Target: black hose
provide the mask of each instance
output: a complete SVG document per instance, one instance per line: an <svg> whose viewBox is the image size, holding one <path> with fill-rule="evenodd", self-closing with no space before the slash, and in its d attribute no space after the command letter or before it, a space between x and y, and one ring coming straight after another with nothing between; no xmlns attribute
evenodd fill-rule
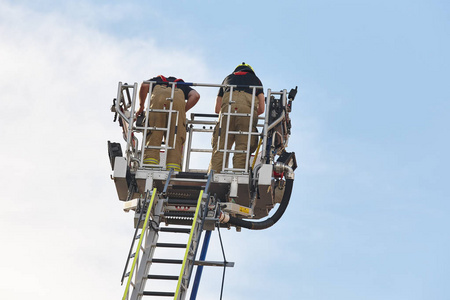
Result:
<svg viewBox="0 0 450 300"><path fill-rule="evenodd" d="M286 179L285 189L281 203L276 212L269 218L265 220L256 222L244 220L231 216L228 222L229 223L236 226L245 228L253 230L260 230L269 228L273 225L281 218L285 211L288 205L291 195L293 187L293 179Z"/></svg>

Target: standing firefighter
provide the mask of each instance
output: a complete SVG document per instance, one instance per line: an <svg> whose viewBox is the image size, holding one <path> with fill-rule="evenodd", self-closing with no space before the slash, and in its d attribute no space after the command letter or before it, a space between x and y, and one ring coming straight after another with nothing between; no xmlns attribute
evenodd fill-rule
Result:
<svg viewBox="0 0 450 300"><path fill-rule="evenodd" d="M235 68L234 72L226 77L222 84L225 85L237 85L233 90L231 108L231 113L251 113L252 97L253 89L248 86L256 86L263 87L261 82L250 65L243 63ZM215 128L212 141L213 151L209 169L218 172L222 171L223 152L217 150L217 144L219 140L219 150L223 150L225 146L225 134L227 123L227 116L223 114L228 112L230 100L230 87L222 88L221 86L216 101L215 112L220 113L219 120L221 131L219 139L219 132L218 128L219 124ZM264 96L262 88L256 89L252 126L252 130L256 132L257 116L264 112ZM238 131L249 132L250 117L236 116L231 116L228 131ZM247 150L248 134L228 134L227 148L230 149L235 142L235 150ZM235 153L233 159L233 168L244 169L246 163L246 153ZM258 140L257 136L253 135L250 140L250 153L256 150ZM228 156L227 154L225 166L228 166Z"/></svg>
<svg viewBox="0 0 450 300"><path fill-rule="evenodd" d="M174 148L168 150L166 161L166 165L167 169L173 169L176 171L181 171L182 150L186 137L186 112L196 104L200 97L199 92L186 85L180 84L176 86L174 93L172 109L178 111L178 124L176 113L172 113L171 120L169 137L167 137L165 132L161 130L152 130L148 133L146 145L160 147L164 136L168 146ZM183 79L178 79L174 77L166 77L160 75L147 81L156 81L151 91L150 109L170 109L170 101L172 90L172 85L170 82L184 83ZM164 112L150 112L147 118L149 127L166 128L168 120L168 113ZM158 165L160 160L160 148L145 149L144 160L144 164L153 164ZM141 86L139 93L140 103L140 107L136 114L137 117L145 110L145 101L149 92L150 84L144 82ZM176 132L175 146L173 140Z"/></svg>

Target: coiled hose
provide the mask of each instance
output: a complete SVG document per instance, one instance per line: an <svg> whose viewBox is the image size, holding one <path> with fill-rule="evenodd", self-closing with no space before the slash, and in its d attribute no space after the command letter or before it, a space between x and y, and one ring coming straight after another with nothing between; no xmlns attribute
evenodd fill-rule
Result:
<svg viewBox="0 0 450 300"><path fill-rule="evenodd" d="M243 220L229 215L229 220L227 223L240 227L246 228L252 230L260 230L269 228L273 225L281 218L285 211L289 203L293 187L293 179L286 179L285 191L284 192L283 197L277 210L271 217L265 220L261 221L251 221Z"/></svg>

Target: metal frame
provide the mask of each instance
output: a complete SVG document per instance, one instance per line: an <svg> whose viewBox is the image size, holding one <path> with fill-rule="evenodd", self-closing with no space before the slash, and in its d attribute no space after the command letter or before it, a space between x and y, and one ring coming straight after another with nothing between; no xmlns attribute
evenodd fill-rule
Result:
<svg viewBox="0 0 450 300"><path fill-rule="evenodd" d="M251 155L250 150L250 143L252 135L260 135L260 133L251 131L255 116L259 121L260 117L254 115L254 110L256 98L256 89L263 87L259 86L224 85L200 83L188 83L172 82L166 83L172 85L169 109L164 110L160 109L150 109L151 92L157 81L143 81L149 84L149 92L146 99L146 107L145 112L148 117L150 112L167 113L168 117L167 127L163 128L153 127L148 126L148 120L141 126L134 125L134 118L137 95L138 83L132 85L119 83L118 95L117 98L122 100L124 89L129 94L128 89L132 88L133 92L132 97L127 106L130 116L128 117L122 112L119 106L121 101L116 101L116 110L120 116L127 124L128 129L126 139L127 144L126 149L127 162L131 165L132 161L137 162L139 167L144 167L157 168L166 171L167 151L175 148L176 144L176 132L173 145L169 145L169 138L162 146L146 146L148 130L154 130L165 131L167 138L170 134L170 126L172 118L172 114L176 113L176 122L178 125L179 112L173 109L173 100L175 89L178 84L185 84L193 86L206 87L230 87L230 97L228 107L228 112L221 114L227 117L226 128L222 128L222 124L220 117L218 125L221 133L218 137L217 146L217 151L223 152L222 168L222 172L235 172L247 174L250 171L247 163L243 169L234 168L226 166L226 157L231 153L246 153L246 161L248 162ZM250 113L235 113L231 112L231 104L234 103L232 98L234 89L240 87L252 88L252 101ZM194 132L211 132L214 130L206 129L203 130L192 127L190 131L188 127L187 147L184 151L182 166L188 171L206 171L204 170L190 170L190 164L191 152L197 152L212 153L214 149L192 149L192 137ZM248 136L247 141L247 150L240 150L228 149L228 136L231 134L244 134ZM248 132L238 131L230 131L230 120L232 116L237 117L250 117ZM150 164L144 164L144 153L146 149L156 149L165 150L160 155L160 161L158 165ZM204 125L215 125L214 121L199 121L194 118L186 121L187 126ZM141 145L139 149L139 141L134 135L135 132L142 132ZM225 137L225 142L224 149L219 149L220 140ZM208 117L213 117L218 116L217 114L212 114ZM179 127L178 130L184 130ZM265 133L268 130L263 129ZM266 112L268 105L266 104ZM267 121L267 113L265 118ZM261 127L258 123L257 127Z"/></svg>
<svg viewBox="0 0 450 300"><path fill-rule="evenodd" d="M252 89L252 94L251 109L250 114L246 113L231 113L231 104L234 103L232 99L233 95L233 89L238 85L225 85L230 88L230 98L228 104L228 113L221 113L222 116L226 116L227 118L225 133L225 139L224 149L220 149L220 139L223 137L219 134L218 139L217 146L216 150L224 153L222 164L222 172L228 172L226 171L237 172L243 172L248 175L249 170L247 163L243 169L237 168L231 168L226 166L228 153L241 153L245 150L236 150L228 149L228 138L229 134L245 134L248 136L246 153L246 162L248 162L251 154L250 151L250 141L252 135L260 135L260 132L252 132L253 121L255 117L254 114L254 110L256 98L256 88L263 88L259 86L247 86ZM230 131L230 120L232 116L237 117L250 117L249 126L248 132L236 131ZM219 118L219 130L222 134L222 125L221 118Z"/></svg>
<svg viewBox="0 0 450 300"><path fill-rule="evenodd" d="M264 129L262 148L262 157L268 157L267 148L267 146L268 132L283 121L286 117L286 115L285 111L283 111L280 117L269 125L269 113L268 113L270 109L270 99L272 95L281 95L282 103L284 107L286 107L287 101L287 90L285 89L280 92L272 92L271 89L268 89L267 94L266 111L264 125ZM274 155L269 155L270 161L269 163L272 164L273 163ZM272 142L271 148L273 148L273 144ZM287 145L287 140L286 143Z"/></svg>
<svg viewBox="0 0 450 300"><path fill-rule="evenodd" d="M123 298L125 300L130 296L130 286L134 286L130 298L136 300L150 295L175 297L173 299L185 299L194 265L231 267L235 264L228 262L208 262L195 260L203 229L210 230L222 219L222 212L241 218L261 218L267 216L269 211L275 204L274 200L275 194L270 191L274 184L273 174L275 157L280 150L286 147L289 132L285 132L284 122L288 117L289 110L283 110L277 119L269 124L271 95L281 95L282 107L287 108L287 90L277 92L267 91L266 113L263 119L254 115L256 92L257 86L246 86L252 89L251 113L231 113L231 105L233 101L233 90L239 86L190 83L172 83L169 110L150 109L150 99L154 81L144 81L151 85L146 99L147 103L145 111L148 117L150 112L169 112L167 128L148 127L148 120L141 126L133 126L138 85L119 84L118 97L115 106L115 110L126 124L126 158L117 157L114 169L114 178L118 192L124 186L128 186L128 166L132 175L136 191L128 189L130 203L134 195L145 192L145 199L138 199L128 210L138 210L143 203L149 203L134 255L129 255L124 275L129 261L133 259L130 272L124 276L129 276ZM145 146L148 130L160 130L166 132L166 137L170 135L172 114L176 112L176 120L178 125L179 112L173 110L173 100L176 84L185 84L193 86L216 87L230 87L230 96L227 112L221 115L227 117L226 128L222 128L221 118L218 125L221 133L218 137L216 150L223 152L222 172L218 174L211 172L202 178L200 173L176 173L173 169L167 170L161 159L159 165L143 165L143 157L146 149L153 148L163 149L165 158L168 150L176 147L176 135L171 148L168 137L164 146ZM170 225L190 226L189 237L184 254L183 260L166 260L182 264L179 276L149 274L152 264L165 260L153 258L159 235L165 231L163 224ZM198 128L196 126L215 125L215 121L199 120L199 117L218 118L216 114L191 114L191 120L186 120L188 128L186 160L182 162L187 172L198 171L190 169L191 152L213 153L213 149L192 149L193 132L212 132L212 129ZM244 169L230 168L226 165L227 154L241 153L245 150L236 150L228 149L228 138L230 134L247 134L246 165ZM262 144L261 165L249 170L250 144L252 136L261 134L252 131L254 118L258 120L257 127L262 127L263 138L258 147ZM147 280L151 279L178 280L175 292L144 291ZM248 132L230 130L231 116L250 118ZM177 204L186 202L190 209L184 209L181 216L173 214L177 212ZM141 225L140 221L143 215L139 213L139 220L136 225L135 239ZM180 191L188 196L182 199L170 198L174 195L179 195ZM275 142L275 137L278 133L282 139L281 148ZM134 133L143 133L141 147ZM249 197L249 193L256 185L259 190L258 197L255 192ZM224 149L220 149L220 138L225 138ZM130 116L126 115L120 108L121 102ZM268 134L272 130L272 143L269 144ZM128 94L128 104L125 102L124 91ZM265 120L263 125L258 124L259 120ZM237 203L227 202L232 198ZM134 89L131 97L129 88ZM135 246L132 242L130 253ZM137 279L132 283L132 275ZM179 243L175 248L182 248ZM281 129L276 128L281 123Z"/></svg>
<svg viewBox="0 0 450 300"><path fill-rule="evenodd" d="M186 172L206 172L206 169L190 169L190 163L191 153L212 153L213 149L192 148L192 143L195 132L208 132L213 133L214 129L210 129L204 128L206 126L210 126L212 127L216 125L216 119L218 118L218 114L198 114L192 113L190 120L187 120L187 146L185 155L183 157L183 163ZM214 120L208 121L202 120L198 120L198 118L210 118ZM203 126L202 128L198 128L195 126Z"/></svg>

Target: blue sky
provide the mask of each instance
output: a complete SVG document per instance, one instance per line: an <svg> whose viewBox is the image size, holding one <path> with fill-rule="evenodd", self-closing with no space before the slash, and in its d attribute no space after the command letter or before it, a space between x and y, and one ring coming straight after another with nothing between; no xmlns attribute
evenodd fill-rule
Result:
<svg viewBox="0 0 450 300"><path fill-rule="evenodd" d="M274 227L264 231L222 231L227 259L237 264L227 272L223 299L303 299L308 300L449 299L450 293L447 282L450 277L449 200L449 135L450 115L448 83L450 76L450 5L445 1L172 1L50 1L0 0L0 99L4 112L0 121L2 185L0 192L0 238L4 241L1 253L0 293L8 299L60 299L63 292L72 291L65 299L120 298L122 291L119 280L132 234L131 215L123 213L112 183L105 145L107 140L120 141L121 135L109 109L118 81L137 82L161 73L181 77L188 81L218 83L242 61L252 65L266 88L277 90L299 86L299 93L294 103L293 130L289 149L296 152L298 163L293 197L285 215ZM219 299L221 269L208 269L197 299ZM213 111L215 91L201 91L202 97L195 109L204 113ZM214 260L222 257L216 232L207 258Z"/></svg>

